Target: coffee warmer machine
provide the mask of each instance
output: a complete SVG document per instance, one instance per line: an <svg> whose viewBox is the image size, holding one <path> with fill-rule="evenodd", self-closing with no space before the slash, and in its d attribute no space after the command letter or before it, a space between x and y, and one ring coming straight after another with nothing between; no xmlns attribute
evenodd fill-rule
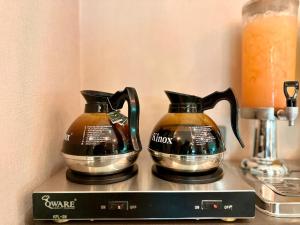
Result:
<svg viewBox="0 0 300 225"><path fill-rule="evenodd" d="M277 130L276 126L277 120L286 120L289 126L294 126L298 113L297 100L296 100L299 88L299 82L295 81L296 61L297 25L298 0L251 0L243 8L242 67L242 76L241 117L247 119L256 120L254 148L252 157L241 162L242 171L245 178L256 190L256 205L258 209L272 216L283 217L300 217L300 171L294 170L291 164L287 165L284 161L278 158L277 139Z"/></svg>

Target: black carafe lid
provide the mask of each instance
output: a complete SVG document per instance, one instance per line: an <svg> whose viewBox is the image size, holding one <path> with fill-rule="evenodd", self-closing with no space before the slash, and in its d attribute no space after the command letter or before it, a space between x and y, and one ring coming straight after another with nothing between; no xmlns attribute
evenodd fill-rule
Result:
<svg viewBox="0 0 300 225"><path fill-rule="evenodd" d="M222 100L226 100L230 103L231 111L231 125L233 132L238 140L241 146L244 147L244 144L240 136L238 126L238 104L234 94L231 88L229 88L223 92L215 92L203 98L197 96L174 92L169 91L165 91L171 103L169 107L169 113L202 113L206 110L214 108L217 103Z"/></svg>
<svg viewBox="0 0 300 225"><path fill-rule="evenodd" d="M200 112L197 106L199 101L201 101L201 98L198 97L193 95L189 95L181 93L174 92L170 91L165 91L171 103L169 106L169 112L172 113L195 113Z"/></svg>
<svg viewBox="0 0 300 225"><path fill-rule="evenodd" d="M81 93L85 99L87 103L103 102L107 102L107 99L111 97L114 94L110 93L97 91L91 90L82 90Z"/></svg>
<svg viewBox="0 0 300 225"><path fill-rule="evenodd" d="M80 92L82 94L86 101L85 109L85 113L92 113L103 112L107 112L111 111L111 108L109 106L109 98L113 96L113 94L105 92L96 91L92 90L84 90Z"/></svg>

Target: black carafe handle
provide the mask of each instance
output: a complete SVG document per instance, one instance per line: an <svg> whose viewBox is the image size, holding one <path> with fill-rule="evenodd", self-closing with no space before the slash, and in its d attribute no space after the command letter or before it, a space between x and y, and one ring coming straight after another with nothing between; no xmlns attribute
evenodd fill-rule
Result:
<svg viewBox="0 0 300 225"><path fill-rule="evenodd" d="M230 103L231 111L231 125L233 132L238 140L241 146L244 147L244 144L241 138L239 133L238 122L238 104L234 94L231 88L229 88L223 92L215 92L203 98L202 99L202 111L214 108L217 103L222 100L226 100Z"/></svg>
<svg viewBox="0 0 300 225"><path fill-rule="evenodd" d="M131 87L126 87L123 91L119 91L114 94L109 100L111 105L114 109L118 109L122 108L125 101L126 100L128 104L128 120L129 138L132 142L133 148L135 151L139 151L143 148L142 147L139 134L139 102L137 93L135 89Z"/></svg>

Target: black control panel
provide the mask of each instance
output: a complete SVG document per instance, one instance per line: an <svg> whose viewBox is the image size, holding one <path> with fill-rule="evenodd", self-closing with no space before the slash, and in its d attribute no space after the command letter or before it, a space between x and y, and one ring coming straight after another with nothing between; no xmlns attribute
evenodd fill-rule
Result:
<svg viewBox="0 0 300 225"><path fill-rule="evenodd" d="M255 214L255 192L240 191L242 192L135 192L124 192L120 193L114 192L99 193L94 192L80 193L33 193L33 215L35 220L49 220L66 219L70 220L75 219L89 220L90 219L100 220L129 219L189 219L212 218L252 218Z"/></svg>
<svg viewBox="0 0 300 225"><path fill-rule="evenodd" d="M121 210L126 211L128 210L128 203L129 205L128 201L109 201L107 205L107 209L110 210L119 210L117 211ZM101 205L103 210L104 208L105 210L106 206L105 203L104 205Z"/></svg>
<svg viewBox="0 0 300 225"><path fill-rule="evenodd" d="M217 209L221 210L223 209L222 200L202 200L201 205L201 209L204 210L217 210Z"/></svg>

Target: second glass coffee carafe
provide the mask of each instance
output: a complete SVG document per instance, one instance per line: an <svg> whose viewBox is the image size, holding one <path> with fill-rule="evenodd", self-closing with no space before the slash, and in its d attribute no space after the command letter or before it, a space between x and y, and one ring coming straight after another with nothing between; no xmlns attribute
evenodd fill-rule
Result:
<svg viewBox="0 0 300 225"><path fill-rule="evenodd" d="M231 110L231 124L233 132L243 148L244 145L239 135L238 124L238 107L236 99L231 89L222 92L215 92L203 98L197 96L167 91L165 91L170 101L169 111L156 125L152 132L149 146L149 150L156 164L161 167L171 170L181 172L204 172L213 170L219 167L222 160L225 149L224 143L219 129L213 120L203 112L206 110L211 109L221 100L226 100L230 102Z"/></svg>

